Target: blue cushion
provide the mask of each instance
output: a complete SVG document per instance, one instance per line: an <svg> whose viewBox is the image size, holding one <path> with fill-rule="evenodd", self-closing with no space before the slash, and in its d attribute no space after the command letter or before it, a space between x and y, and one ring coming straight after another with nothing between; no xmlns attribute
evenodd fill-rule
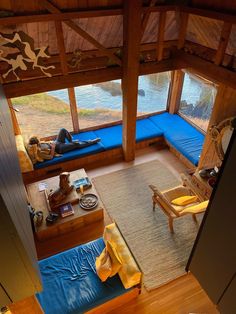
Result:
<svg viewBox="0 0 236 314"><path fill-rule="evenodd" d="M204 141L204 135L178 115L174 114L164 113L163 114L155 115L149 118L152 122L156 124L159 128L163 130L165 139L182 154L192 163L197 166L199 161Z"/></svg>
<svg viewBox="0 0 236 314"><path fill-rule="evenodd" d="M139 142L145 140L154 138L159 137L163 135L163 131L156 125L150 120L147 118L145 119L143 119L137 120L136 125L136 141Z"/></svg>
<svg viewBox="0 0 236 314"><path fill-rule="evenodd" d="M43 168L47 166L51 166L65 161L71 160L88 155L94 154L105 150L103 145L99 142L97 143L87 147L76 149L72 151L63 154L62 156L58 157L54 157L53 159L44 161L44 162L39 163L39 162L34 165L34 168L37 169ZM78 134L73 135L73 139L76 140L82 140L80 141L86 140L93 139L97 137L96 134L92 131L88 131L86 132L82 132Z"/></svg>
<svg viewBox="0 0 236 314"><path fill-rule="evenodd" d="M107 281L103 283L96 274L95 263L95 259L101 253L105 246L102 237L96 240L50 257L39 262L39 266L42 278L43 287L43 291L36 295L42 307L46 314L69 314L82 313L124 293L127 291L123 286L118 275L108 279Z"/></svg>
<svg viewBox="0 0 236 314"><path fill-rule="evenodd" d="M104 146L106 150L115 148L123 146L122 145L122 125L120 124L118 125L117 125L96 130L93 132L97 135L95 136L101 138L101 142L103 146Z"/></svg>

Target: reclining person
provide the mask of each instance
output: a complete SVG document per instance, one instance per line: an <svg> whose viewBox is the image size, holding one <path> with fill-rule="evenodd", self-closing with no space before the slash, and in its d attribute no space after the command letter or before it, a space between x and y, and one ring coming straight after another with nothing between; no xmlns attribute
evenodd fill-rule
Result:
<svg viewBox="0 0 236 314"><path fill-rule="evenodd" d="M55 141L47 142L42 142L35 136L31 137L27 146L27 150L34 165L38 161L40 162L51 159L55 156L57 156L70 151L80 148L86 147L94 144L100 141L100 138L96 138L91 140L81 141L77 140L73 140L71 134L66 129L62 128L59 132Z"/></svg>

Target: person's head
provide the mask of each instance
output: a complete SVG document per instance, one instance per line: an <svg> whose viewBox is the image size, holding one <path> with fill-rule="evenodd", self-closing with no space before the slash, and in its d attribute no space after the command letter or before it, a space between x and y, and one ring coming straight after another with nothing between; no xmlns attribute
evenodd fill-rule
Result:
<svg viewBox="0 0 236 314"><path fill-rule="evenodd" d="M30 136L29 143L31 145L37 144L37 146L40 142L37 136L32 136L31 138Z"/></svg>

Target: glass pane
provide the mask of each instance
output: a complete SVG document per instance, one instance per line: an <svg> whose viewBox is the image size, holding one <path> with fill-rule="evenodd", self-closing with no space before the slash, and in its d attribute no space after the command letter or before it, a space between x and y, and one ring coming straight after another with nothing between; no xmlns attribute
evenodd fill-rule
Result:
<svg viewBox="0 0 236 314"><path fill-rule="evenodd" d="M12 99L12 102L15 107L19 109L19 112L16 112L17 119L22 133L27 142L28 138L34 135L41 138L57 134L60 128L64 127L70 131L74 130L73 129L72 122L68 100L68 94L66 100L61 100L46 93L38 94L20 97ZM60 93L60 90L55 92Z"/></svg>
<svg viewBox="0 0 236 314"><path fill-rule="evenodd" d="M104 82L100 83L77 87L75 89L76 100L78 108L79 116L79 121L80 129L117 121L122 119L122 99L121 84L121 80L114 80L112 81ZM47 94L55 96L64 101L67 101L68 95L66 90L62 90L58 91L52 91Z"/></svg>
<svg viewBox="0 0 236 314"><path fill-rule="evenodd" d="M186 116L191 121L203 130L206 131L208 126L209 120L211 115L214 102L217 90L215 85L213 83L188 73L185 73L184 82L182 92L180 105L179 112Z"/></svg>
<svg viewBox="0 0 236 314"><path fill-rule="evenodd" d="M138 94L138 116L149 113L161 111L166 110L168 95L171 76L171 72L163 72L161 73L141 76L139 77Z"/></svg>

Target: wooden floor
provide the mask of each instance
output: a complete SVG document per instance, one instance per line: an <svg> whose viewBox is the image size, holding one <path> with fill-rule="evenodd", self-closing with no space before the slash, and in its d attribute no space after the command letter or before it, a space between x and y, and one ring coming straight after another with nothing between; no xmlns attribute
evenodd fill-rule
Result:
<svg viewBox="0 0 236 314"><path fill-rule="evenodd" d="M192 313L199 314L214 314L218 312L198 283L196 279L190 273L148 293L144 288L141 296L122 307L112 311L113 314L117 313L122 314L132 313L153 314L186 314ZM137 152L135 161L127 163L121 162L111 165L102 167L86 171L91 178L129 167L156 159L160 161L178 178L181 172L186 170L185 166L171 153L167 149L157 151L155 147L149 147ZM85 230L81 230L67 236L63 236L59 239L43 243L36 243L36 246L39 258L44 257L77 245L94 239L102 235L103 228L104 224L110 223L110 217L105 213L104 223L91 226ZM28 298L11 306L12 313L21 314L37 314L42 312L37 307L33 298Z"/></svg>

